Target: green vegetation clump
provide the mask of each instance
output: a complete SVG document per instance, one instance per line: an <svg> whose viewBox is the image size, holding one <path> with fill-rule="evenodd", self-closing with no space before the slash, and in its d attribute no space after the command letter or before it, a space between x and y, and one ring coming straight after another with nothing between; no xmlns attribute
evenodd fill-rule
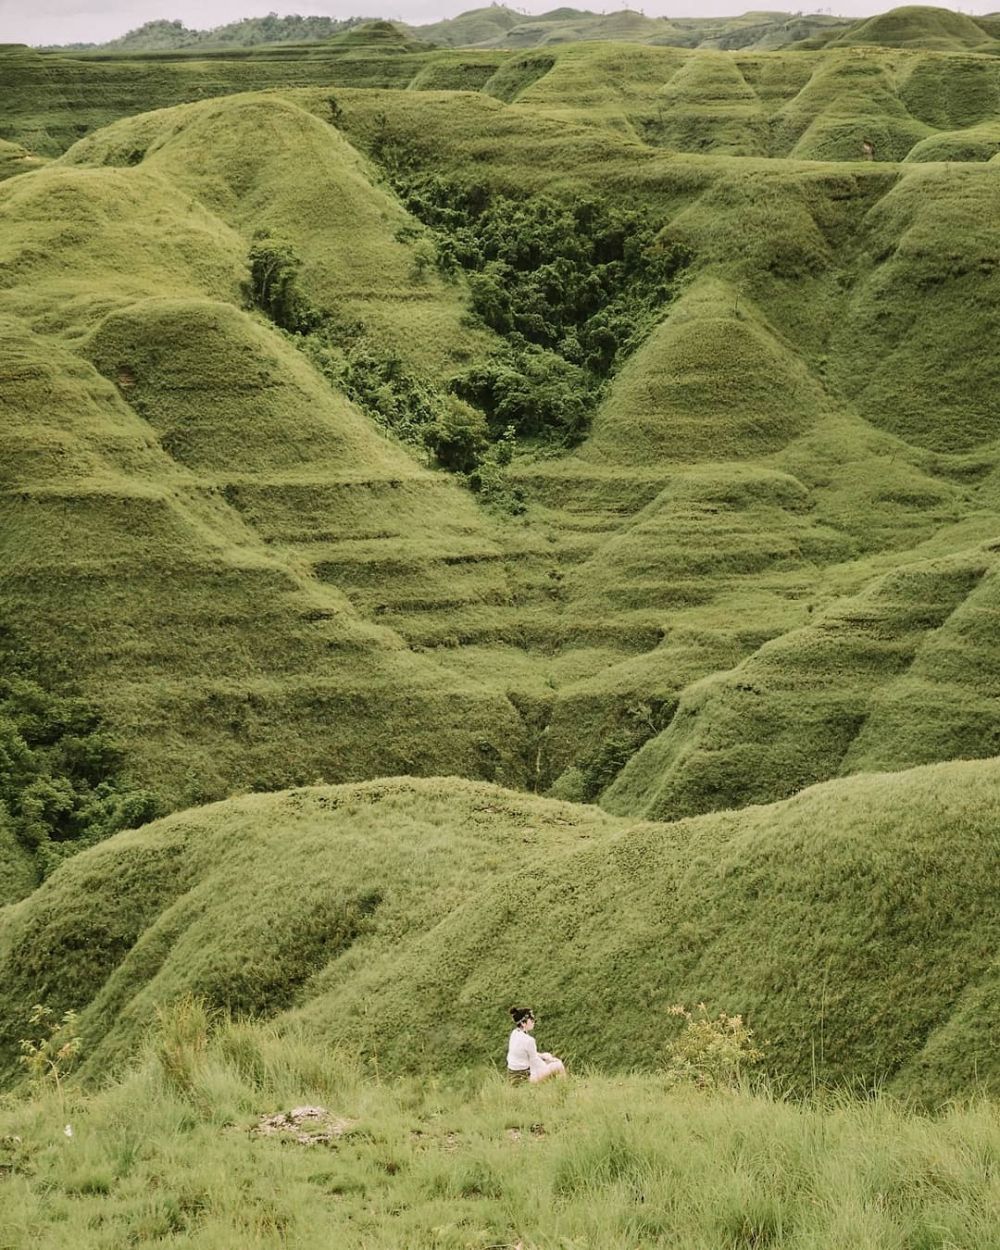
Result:
<svg viewBox="0 0 1000 1250"><path fill-rule="evenodd" d="M341 390L387 433L416 449L427 449L441 466L463 476L476 474L490 445L486 422L481 412L417 374L398 353L378 351L359 327L325 322L320 317L318 328L304 342L305 353L332 385Z"/></svg>
<svg viewBox="0 0 1000 1250"><path fill-rule="evenodd" d="M49 1083L61 1091L63 1081L79 1056L83 1041L77 1033L77 1015L72 1010L65 1012L60 1020L49 1008L37 1003L28 1019L33 1036L22 1039L20 1061L31 1083L38 1089Z"/></svg>
<svg viewBox="0 0 1000 1250"><path fill-rule="evenodd" d="M89 45L116 52L171 50L227 46L252 47L256 45L289 42L299 43L327 39L360 23L360 18L338 20L327 17L290 15L279 17L275 12L262 17L247 18L205 30L188 29L180 20L156 20L147 22L118 38L101 45Z"/></svg>
<svg viewBox="0 0 1000 1250"><path fill-rule="evenodd" d="M123 776L124 756L84 699L57 697L25 678L7 678L0 685L0 905L30 892L39 877L48 875L64 858L122 829L137 827L161 813L161 803L153 793L130 786Z"/></svg>
<svg viewBox="0 0 1000 1250"><path fill-rule="evenodd" d="M435 176L396 176L394 183L407 209L437 235L437 266L445 275L461 270L468 274L472 309L508 343L505 352L452 381L455 391L484 410L494 436L511 427L523 437L551 436L571 445L583 437L603 382L642 341L674 295L679 274L692 258L684 247L659 242L656 225L646 213L624 210L593 200L570 204L544 195L522 201Z"/></svg>
<svg viewBox="0 0 1000 1250"><path fill-rule="evenodd" d="M729 1015L724 1011L713 1017L703 1002L690 1011L683 1005L674 1005L669 1014L682 1018L685 1022L679 1035L672 1040L667 1049L665 1071L675 1079L690 1081L702 1088L730 1086L738 1089L753 1067L764 1058L764 1053L755 1042L753 1030L748 1027L740 1015Z"/></svg>
<svg viewBox="0 0 1000 1250"><path fill-rule="evenodd" d="M263 312L279 327L291 333L302 334L316 328L321 316L303 296L298 279L302 262L291 245L281 240L274 240L267 230L257 232L249 252L249 271L248 296L252 304Z"/></svg>

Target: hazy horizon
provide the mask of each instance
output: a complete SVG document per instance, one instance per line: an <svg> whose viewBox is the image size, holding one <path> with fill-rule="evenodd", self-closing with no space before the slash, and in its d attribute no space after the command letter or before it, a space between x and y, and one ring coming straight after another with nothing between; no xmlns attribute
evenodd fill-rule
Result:
<svg viewBox="0 0 1000 1250"><path fill-rule="evenodd" d="M179 20L191 29L204 30L245 18L263 16L271 12L343 19L352 16L382 17L414 24L426 24L483 6L470 1L441 4L441 0L386 0L384 6L370 0L344 5L325 0L291 0L285 6L272 0L108 0L98 7L93 0L40 0L27 9L22 0L0 0L0 42L17 42L38 45L108 42L153 19ZM572 4L594 12L614 12L629 7L651 16L693 17L737 15L757 8L753 3L719 1L706 3L673 3ZM801 8L780 4L759 6L764 12L831 12L846 18L859 18L890 10L899 5L866 3L862 0L846 0L840 4ZM975 16L997 11L996 0L976 3L934 5ZM522 13L540 14L559 6L557 0L522 1L509 6Z"/></svg>

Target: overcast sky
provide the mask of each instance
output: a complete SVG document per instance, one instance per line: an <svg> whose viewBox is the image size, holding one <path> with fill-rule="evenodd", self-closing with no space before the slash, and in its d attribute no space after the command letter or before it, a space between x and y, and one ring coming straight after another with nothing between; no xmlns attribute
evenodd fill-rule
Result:
<svg viewBox="0 0 1000 1250"><path fill-rule="evenodd" d="M155 18L180 19L188 28L205 29L241 18L276 12L344 18L355 15L388 17L414 23L427 23L481 6L483 0L365 0L229 0L0 0L0 43L61 44L75 42L104 42ZM701 16L735 14L754 9L795 10L800 6L760 0L648 0L644 3L607 0L587 4L586 0L564 0L577 8L611 12L624 7L638 8L650 16ZM847 16L863 16L897 7L891 3L880 4L875 0L820 0L820 4L805 11L831 11ZM940 5L970 14L994 12L1000 7L1000 0L970 0L961 4ZM541 13L556 7L561 0L518 0L510 6L524 12Z"/></svg>

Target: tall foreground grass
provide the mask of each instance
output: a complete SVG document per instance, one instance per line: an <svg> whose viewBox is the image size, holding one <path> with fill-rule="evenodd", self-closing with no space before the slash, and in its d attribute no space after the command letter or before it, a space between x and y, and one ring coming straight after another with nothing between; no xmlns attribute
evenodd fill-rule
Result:
<svg viewBox="0 0 1000 1250"><path fill-rule="evenodd" d="M759 1247L903 1250L992 1250L1000 1244L1000 1115L986 1100L928 1118L880 1098L791 1104L764 1093L706 1093L653 1076L611 1078L591 1073L543 1087L510 1087L497 1072L383 1084L364 1075L351 1057L253 1025L224 1023L210 1037L197 1004L168 1016L131 1077L99 1092L39 1091L29 1100L9 1096L0 1113L0 1247L92 1250L148 1244L230 1250L235 1247L510 1248L576 1250L666 1246L695 1250L755 1250ZM249 1132L262 1114L318 1103L335 1117L340 1134L328 1145L306 1146Z"/></svg>

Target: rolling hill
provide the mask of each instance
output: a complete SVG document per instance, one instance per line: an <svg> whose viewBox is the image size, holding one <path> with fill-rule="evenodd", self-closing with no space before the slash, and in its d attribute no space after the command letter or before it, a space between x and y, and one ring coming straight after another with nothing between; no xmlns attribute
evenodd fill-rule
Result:
<svg viewBox="0 0 1000 1250"><path fill-rule="evenodd" d="M337 127L323 92L249 94L121 119L32 177L7 182L13 273L32 274L4 297L24 352L41 354L53 334L56 360L149 446L100 468L197 513L192 523L225 553L241 548L291 571L310 595L331 596L378 652L386 645L417 685L439 683L501 709L507 745L407 752L409 766L549 785L569 768L591 773L587 793L598 794L648 733L668 724L684 687L751 656L761 644L803 627L815 607L855 592L940 533L955 529L954 551L989 538L993 409L988 370L970 407L994 331L988 312L963 336L961 355L948 329L995 282L988 222L994 213L993 181L982 163L945 176L932 165L678 158L585 118L565 89L557 119L552 101L557 69L509 107L484 95L340 89ZM308 298L348 324L364 324L366 342L442 387L462 364L496 349L490 334L467 323L463 287L417 270L427 230L412 222L360 152L404 149L440 175L456 176L475 155L479 179L516 195L550 183L553 163L566 168L564 189L600 178L604 195L636 197L698 260L682 296L614 379L580 450L560 459L519 459L508 472L527 508L523 521L486 515L440 473L429 472L365 421L287 342L248 316L239 285L253 231L262 225L295 246ZM204 763L179 791L174 773L188 747L180 738L168 767L153 760L149 724L163 743L186 712L179 640L167 653L145 652L149 676L129 671L127 714L99 671L113 681L113 659L85 671L85 684L118 724L141 725L148 761L136 773L185 801L263 782L224 692L217 715L199 719L207 736ZM253 714L262 752L300 717L268 670L288 672L298 706L309 705L315 647L288 618L290 657L278 667L228 643L236 686L251 679L264 709ZM321 732L302 767L337 780L396 769L375 753L363 764ZM963 213L971 224L946 255L933 250L947 223ZM201 625L192 679L218 654ZM69 268L57 243L71 217L78 223ZM51 593L21 590L53 626ZM52 458L16 432L27 465ZM315 418L290 436L304 395ZM48 477L45 492L12 501L56 506ZM635 68L678 52L638 51ZM376 520L390 491L399 519ZM592 77L606 64L606 53L587 53ZM583 71L572 48L557 72ZM30 585L31 556L18 561L23 586ZM75 492L94 466L69 472ZM273 658L282 651L274 636L260 639Z"/></svg>
<svg viewBox="0 0 1000 1250"><path fill-rule="evenodd" d="M48 997L77 1003L92 1071L102 1071L131 1054L156 1009L188 991L235 1012L266 1016L377 1062L383 1074L481 1064L492 1051L509 998L545 1003L546 1027L573 1061L613 1070L657 1065L671 1003L697 998L748 1013L767 1044L767 1068L782 1083L881 1081L933 1101L977 1082L995 1092L1000 1075L989 1039L988 1005L997 995L995 892L1000 881L995 813L999 766L988 760L851 778L807 790L784 803L668 824L630 822L599 811L458 780L394 780L249 797L182 814L121 835L71 859L28 899L6 910L0 944L5 1056L25 1027L23 1003L42 985ZM431 1053L418 1044L442 1017L449 1020Z"/></svg>
<svg viewBox="0 0 1000 1250"><path fill-rule="evenodd" d="M386 41L400 43L407 29L417 41L459 48L493 48L524 49L578 42L609 41L730 51L745 49L770 50L786 47L809 49L830 45L847 46L917 47L952 52L967 49L982 52L995 51L991 18L973 19L952 10L919 6L900 8L860 22L822 12L813 13L758 10L728 17L646 17L642 11L627 9L597 13L565 6L540 14L528 14L497 3L443 20L408 28L379 19L336 21L326 18L276 17L246 20L207 30L188 29L181 21L154 21L104 45L71 45L67 51L131 52L197 50L284 44L343 43L366 46Z"/></svg>
<svg viewBox="0 0 1000 1250"><path fill-rule="evenodd" d="M831 42L835 46L875 45L885 47L924 48L947 52L972 51L991 51L993 40L974 18L948 9L923 6L908 6L890 10L859 23Z"/></svg>

